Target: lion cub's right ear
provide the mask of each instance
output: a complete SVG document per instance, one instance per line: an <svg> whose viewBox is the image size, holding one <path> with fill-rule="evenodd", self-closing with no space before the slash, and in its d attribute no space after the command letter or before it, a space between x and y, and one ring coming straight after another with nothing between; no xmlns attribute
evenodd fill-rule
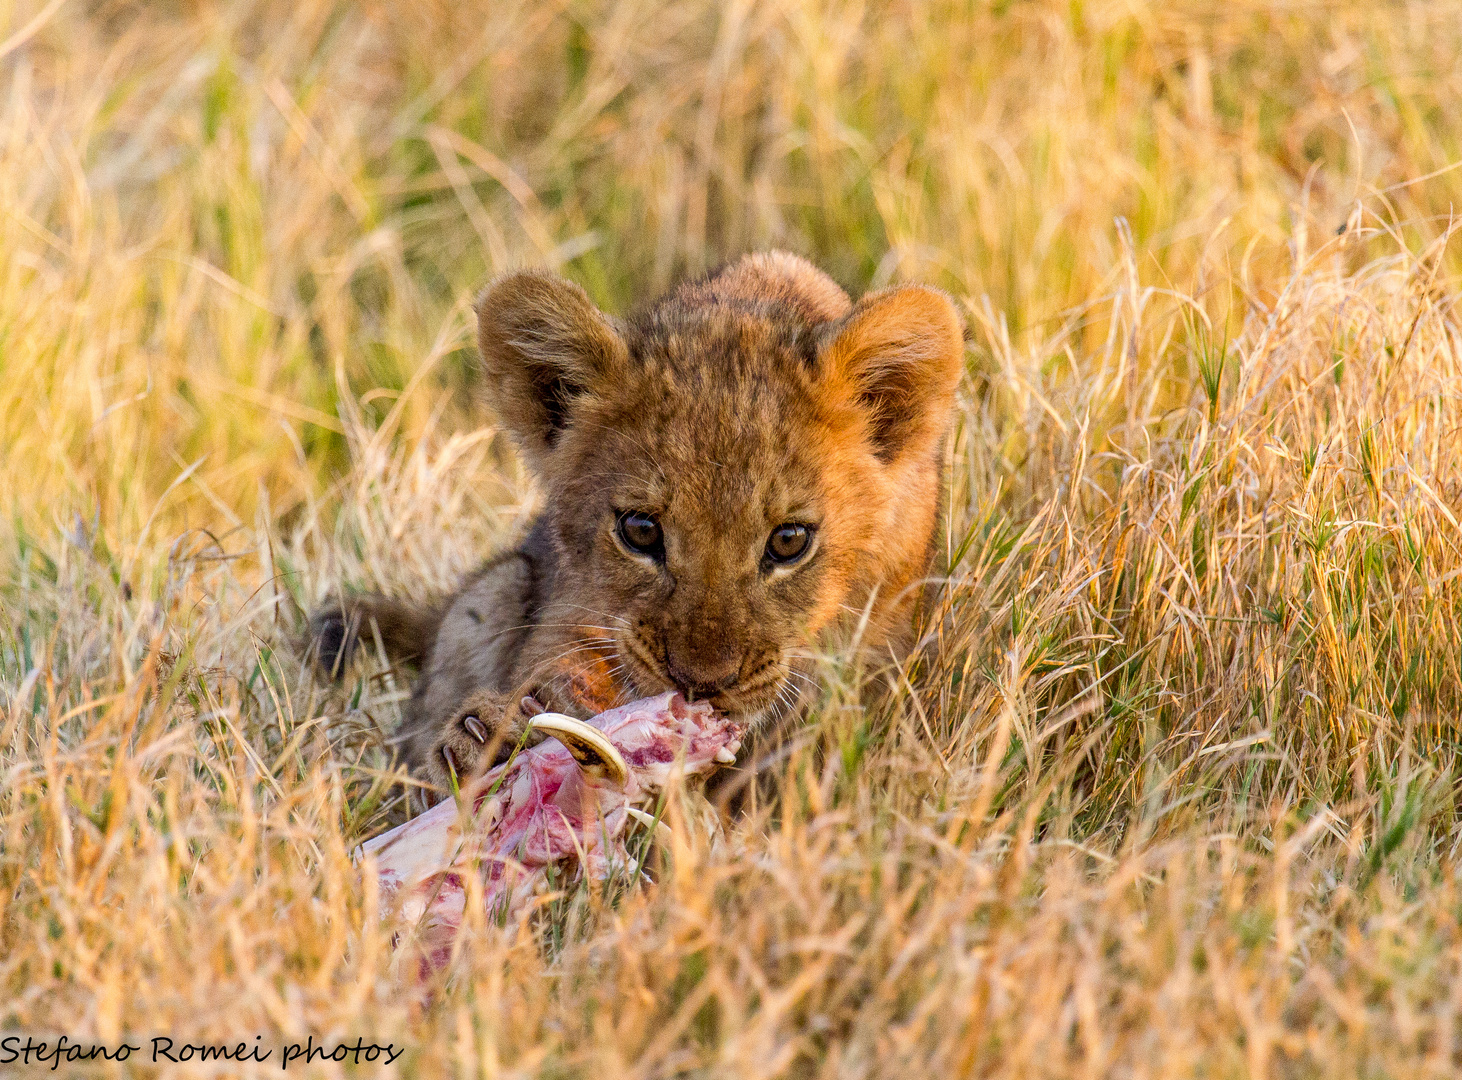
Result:
<svg viewBox="0 0 1462 1080"><path fill-rule="evenodd" d="M477 303L482 367L496 410L534 470L541 474L560 435L569 424L574 399L592 392L625 366L628 350L609 318L597 309L580 286L545 271L520 271L503 276L483 291Z"/></svg>
<svg viewBox="0 0 1462 1080"><path fill-rule="evenodd" d="M887 465L907 454L925 454L935 446L949 428L956 388L964 366L963 323L951 300L941 291L920 285L907 285L865 295L846 317L828 325L821 360L838 391L857 400L868 418L868 435L878 457Z"/></svg>

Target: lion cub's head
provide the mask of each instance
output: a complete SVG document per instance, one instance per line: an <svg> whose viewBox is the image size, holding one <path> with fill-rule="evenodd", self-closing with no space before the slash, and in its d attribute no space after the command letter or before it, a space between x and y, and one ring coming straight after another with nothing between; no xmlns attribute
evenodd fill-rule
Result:
<svg viewBox="0 0 1462 1080"><path fill-rule="evenodd" d="M573 283L539 271L510 274L489 287L478 302L481 355L493 402L545 489L548 530L558 548L557 571L539 624L564 626L564 643L596 641L632 693L648 695L672 688L733 713L754 714L773 704L789 680L790 656L844 610L870 614L865 639L877 642L903 620L930 555L938 513L942 445L964 356L960 318L944 293L914 285L870 294L856 305L825 275L794 255L750 256L621 320L604 315Z"/></svg>

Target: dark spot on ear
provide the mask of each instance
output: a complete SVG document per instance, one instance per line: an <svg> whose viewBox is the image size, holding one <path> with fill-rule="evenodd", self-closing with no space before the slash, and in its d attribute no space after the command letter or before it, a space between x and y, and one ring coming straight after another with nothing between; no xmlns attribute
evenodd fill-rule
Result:
<svg viewBox="0 0 1462 1080"><path fill-rule="evenodd" d="M816 371L819 346L819 335L816 328L805 325L799 328L793 343L793 349L801 358L809 371Z"/></svg>
<svg viewBox="0 0 1462 1080"><path fill-rule="evenodd" d="M554 448L568 423L568 417L571 400L577 395L578 389L569 387L561 383L555 383L544 387L542 399L548 427L544 437L549 450Z"/></svg>
<svg viewBox="0 0 1462 1080"><path fill-rule="evenodd" d="M483 621L482 615L474 609L468 609L467 613L470 619L476 624L480 625Z"/></svg>
<svg viewBox="0 0 1462 1080"><path fill-rule="evenodd" d="M875 456L886 466L897 457L903 445L902 433L916 425L921 412L911 405L898 403L873 395L864 395L862 399L864 406L878 419L873 438Z"/></svg>
<svg viewBox="0 0 1462 1080"><path fill-rule="evenodd" d="M549 449L553 448L568 425L573 401L587 391L587 387L575 380L566 377L563 369L547 364L532 366L529 372L530 382L542 412L544 427L542 438Z"/></svg>

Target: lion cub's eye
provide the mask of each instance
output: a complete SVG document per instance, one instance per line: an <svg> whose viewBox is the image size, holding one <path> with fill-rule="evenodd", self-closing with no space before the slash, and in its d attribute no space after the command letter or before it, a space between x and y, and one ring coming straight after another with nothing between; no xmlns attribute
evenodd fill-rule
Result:
<svg viewBox="0 0 1462 1080"><path fill-rule="evenodd" d="M798 523L783 523L773 530L767 543L766 551L768 558L775 563L788 564L796 561L804 555L809 547L813 533L812 527Z"/></svg>
<svg viewBox="0 0 1462 1080"><path fill-rule="evenodd" d="M663 531L655 517L647 513L639 511L625 511L618 516L617 529L621 541L633 552L658 558L663 557L664 553Z"/></svg>

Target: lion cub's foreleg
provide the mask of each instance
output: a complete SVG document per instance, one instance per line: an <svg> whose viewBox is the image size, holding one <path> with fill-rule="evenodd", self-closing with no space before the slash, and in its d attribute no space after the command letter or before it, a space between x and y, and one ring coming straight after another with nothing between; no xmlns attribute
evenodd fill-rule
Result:
<svg viewBox="0 0 1462 1080"><path fill-rule="evenodd" d="M317 611L310 621L310 633L322 672L338 677L359 642L381 637L387 652L397 659L421 659L421 671L397 739L412 770L445 790L510 753L531 717L547 709L584 718L620 703L622 695L614 674L616 666L599 641L589 648L585 640L600 631L575 626L567 613L550 614L544 623L546 574L531 537L523 547L499 556L480 569L456 594L439 603L414 605L377 595L359 595Z"/></svg>
<svg viewBox="0 0 1462 1080"><path fill-rule="evenodd" d="M538 573L532 558L517 549L490 561L446 604L399 736L411 768L444 788L450 787L453 772L461 780L512 748L533 710L511 694L525 642L532 632L537 607Z"/></svg>

